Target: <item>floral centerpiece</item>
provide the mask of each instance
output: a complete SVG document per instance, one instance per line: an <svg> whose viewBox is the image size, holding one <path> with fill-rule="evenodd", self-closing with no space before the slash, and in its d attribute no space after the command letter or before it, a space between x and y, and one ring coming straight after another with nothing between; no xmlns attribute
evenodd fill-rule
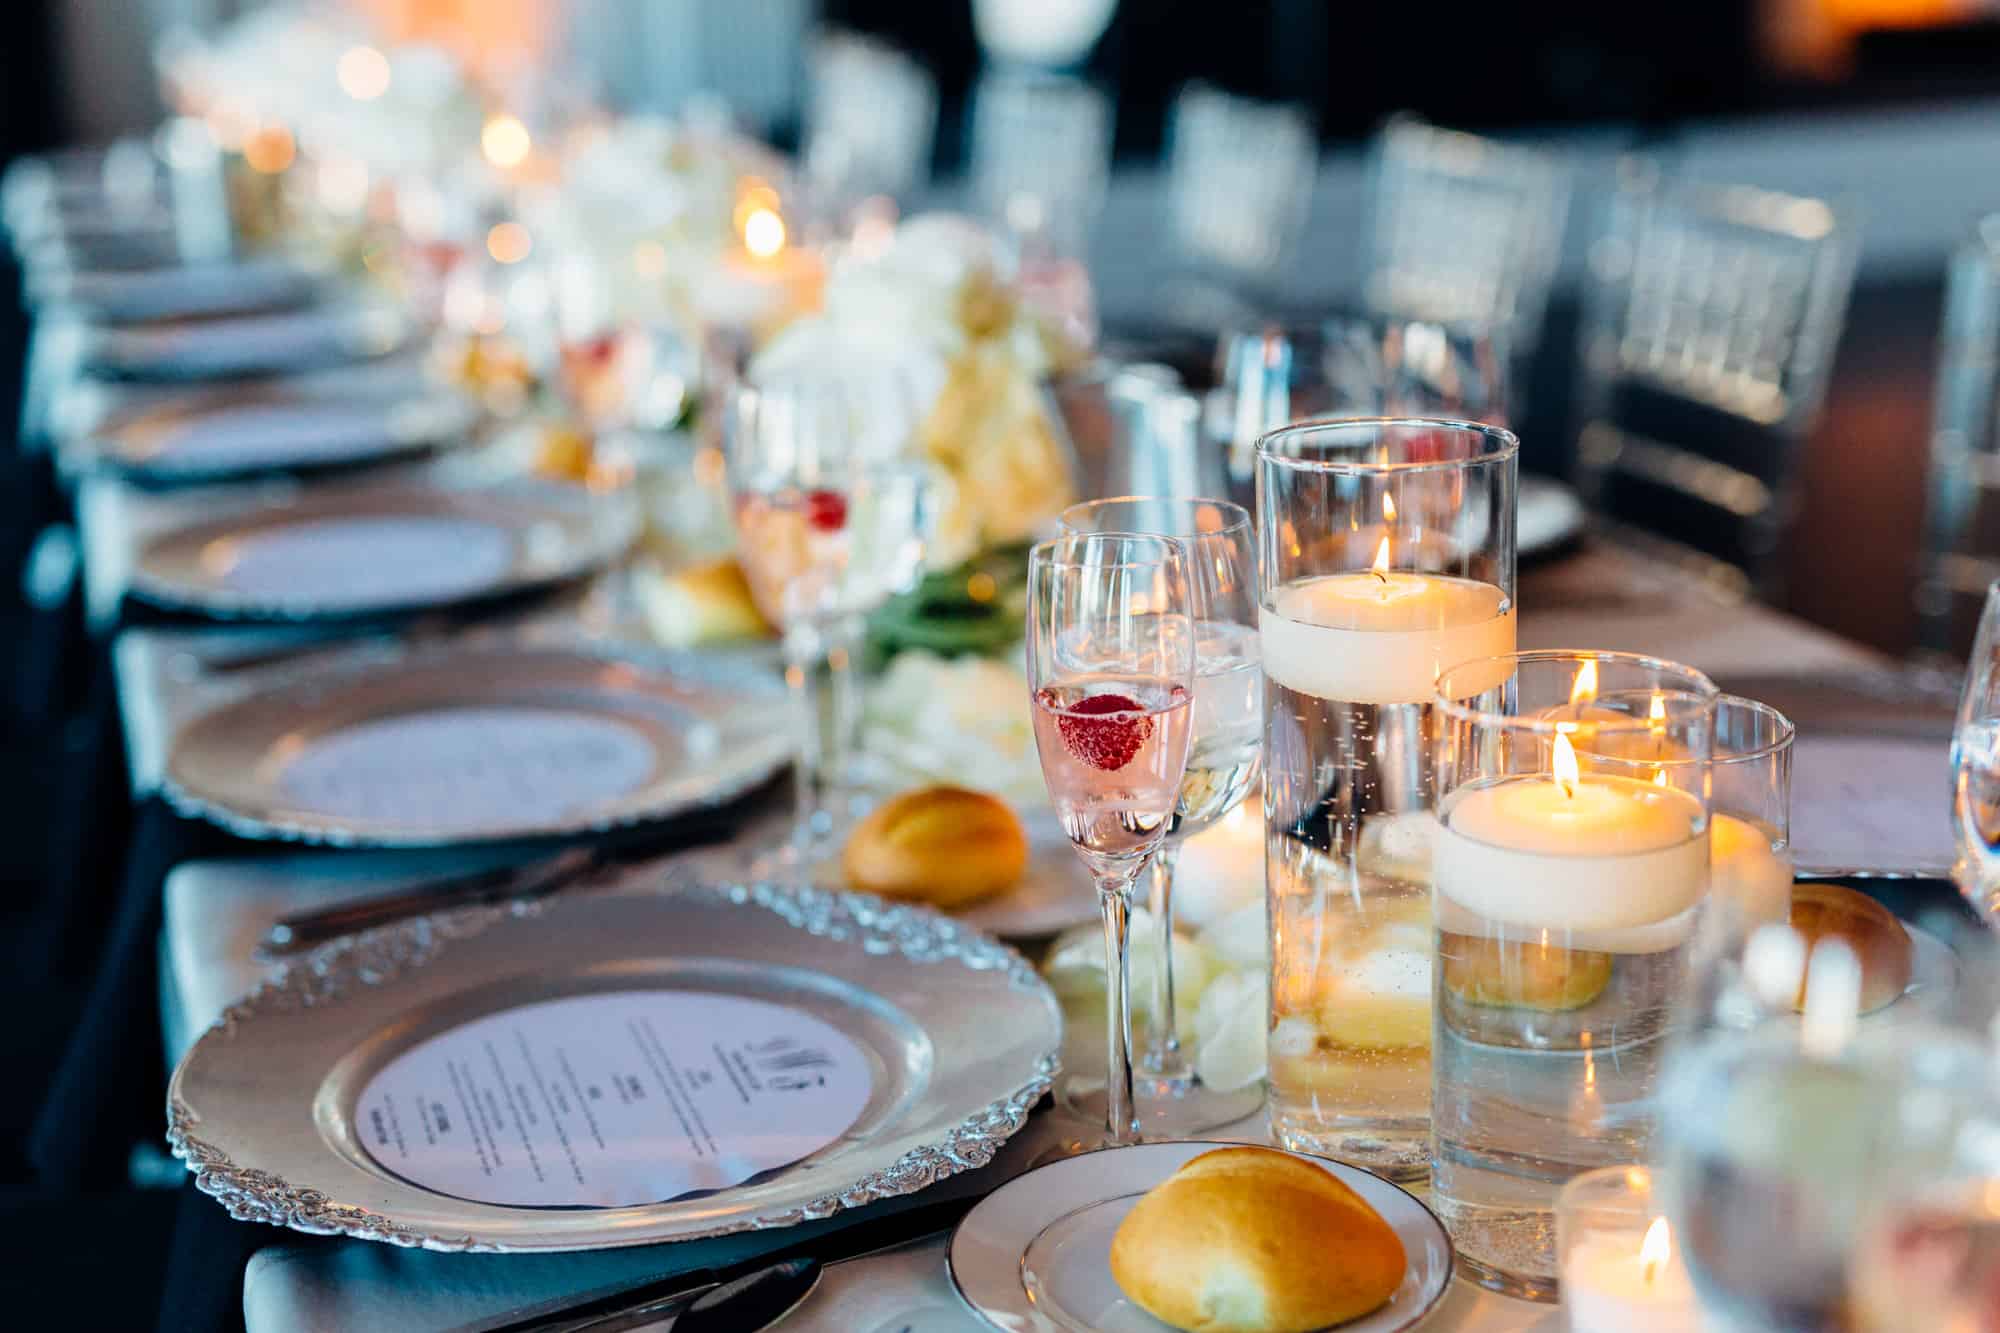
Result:
<svg viewBox="0 0 2000 1333"><path fill-rule="evenodd" d="M792 322L760 351L750 364L750 380L895 368L906 377L923 405L916 447L944 478L940 518L922 587L886 607L873 626L878 644L888 651L911 646L943 653L990 651L1014 642L1020 635L1025 549L1077 495L1074 461L1060 418L1045 389L1048 379L1079 364L1086 353L1026 301L1007 256L991 233L968 218L937 213L902 223L878 250L850 252L831 268L820 311Z"/></svg>

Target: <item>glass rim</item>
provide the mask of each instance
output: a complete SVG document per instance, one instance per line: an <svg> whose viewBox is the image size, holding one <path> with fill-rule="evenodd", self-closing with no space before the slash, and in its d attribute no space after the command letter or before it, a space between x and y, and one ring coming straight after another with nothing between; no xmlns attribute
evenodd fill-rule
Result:
<svg viewBox="0 0 2000 1333"><path fill-rule="evenodd" d="M1796 725L1781 711L1762 701L1739 695L1723 693L1718 695L1715 701L1718 715L1725 707L1746 711L1776 720L1777 726L1776 738L1750 749L1723 751L1712 747L1711 758L1707 760L1665 758L1656 762L1662 768L1706 762L1718 767L1759 762L1789 750L1796 739Z"/></svg>
<svg viewBox="0 0 2000 1333"><path fill-rule="evenodd" d="M1058 521L1065 529L1056 540L1063 536L1160 536L1184 544L1222 537L1239 531L1249 532L1253 526L1247 507L1230 500L1219 498L1140 495L1119 495L1079 501L1065 507L1058 515ZM1196 506L1215 506L1228 521L1212 532L1176 533L1160 533L1137 529L1102 529L1080 530L1068 528L1068 516L1076 511L1097 509L1120 504L1146 504Z"/></svg>
<svg viewBox="0 0 2000 1333"><path fill-rule="evenodd" d="M1151 568L1164 564L1170 559L1186 563L1187 549L1183 539L1159 534L1116 532L1094 532L1080 533L1066 532L1039 542L1029 549L1029 566L1094 569L1099 570ZM1100 542L1122 541L1142 541L1159 543L1163 548L1162 559L1116 561L1086 561L1057 558L1057 548L1064 543L1073 541Z"/></svg>
<svg viewBox="0 0 2000 1333"><path fill-rule="evenodd" d="M1441 670L1434 686L1432 703L1443 715L1461 722L1484 722L1514 730L1548 735L1564 734L1575 725L1573 721L1536 715L1497 713L1444 693L1444 681L1457 672L1504 662L1520 665L1535 662L1590 661L1682 675L1695 688L1671 692L1707 703L1711 716L1723 693L1706 674L1686 664L1649 655L1626 652L1576 649L1536 649L1477 657ZM1631 727L1612 726L1611 731L1650 729L1649 719L1633 718ZM1711 760L1703 757L1684 762L1706 764ZM1598 724L1601 731L1608 724Z"/></svg>
<svg viewBox="0 0 2000 1333"><path fill-rule="evenodd" d="M1279 427L1260 436L1255 447L1258 460L1299 472L1352 476L1462 471L1516 459L1519 451L1519 438L1508 428L1465 418L1405 416L1327 417L1308 418ZM1364 462L1311 458L1276 451L1275 443L1346 429L1366 427L1441 430L1486 438L1494 447L1476 456L1449 460Z"/></svg>

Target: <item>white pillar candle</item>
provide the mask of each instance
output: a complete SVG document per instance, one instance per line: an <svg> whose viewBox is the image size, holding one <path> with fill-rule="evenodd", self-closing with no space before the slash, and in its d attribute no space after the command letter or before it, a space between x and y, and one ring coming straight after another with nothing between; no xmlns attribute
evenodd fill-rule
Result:
<svg viewBox="0 0 2000 1333"><path fill-rule="evenodd" d="M1578 772L1568 739L1558 734L1553 745L1555 774L1516 777L1462 789L1447 800L1441 812L1445 831L1435 850L1434 877L1440 900L1440 924L1451 930L1445 909L1455 907L1485 921L1532 929L1605 932L1587 941L1574 935L1567 946L1611 952L1649 952L1681 942L1680 919L1701 899L1708 880L1708 841L1696 833L1703 810L1688 793L1638 780Z"/></svg>
<svg viewBox="0 0 2000 1333"><path fill-rule="evenodd" d="M1664 1217L1655 1220L1642 1239L1633 1231L1596 1232L1581 1237L1568 1251L1561 1268L1561 1294L1571 1333L1698 1333L1701 1326L1698 1306L1686 1271L1672 1252L1668 1227Z"/></svg>
<svg viewBox="0 0 2000 1333"><path fill-rule="evenodd" d="M1260 609L1259 623L1265 674L1288 688L1322 699L1377 705L1429 702L1441 671L1476 659L1513 653L1515 646L1515 610L1496 585L1463 578L1387 570L1389 543L1385 537L1374 570L1306 579L1276 589L1269 607ZM1496 667L1495 685L1504 678L1505 667Z"/></svg>
<svg viewBox="0 0 2000 1333"><path fill-rule="evenodd" d="M1790 854L1774 851L1771 831L1753 821L1717 813L1709 821L1711 894L1716 901L1729 907L1747 930L1768 923L1785 923L1789 918L1793 872Z"/></svg>

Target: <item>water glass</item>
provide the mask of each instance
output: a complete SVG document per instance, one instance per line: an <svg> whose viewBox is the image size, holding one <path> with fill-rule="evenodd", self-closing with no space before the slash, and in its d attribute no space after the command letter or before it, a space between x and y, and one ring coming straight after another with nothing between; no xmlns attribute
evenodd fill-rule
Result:
<svg viewBox="0 0 2000 1333"><path fill-rule="evenodd" d="M1650 1160L1655 1076L1686 984L1709 879L1709 775L1718 690L1702 674L1678 664L1627 654L1543 651L1472 660L1446 670L1436 682L1438 839L1433 854L1436 947L1432 1068L1433 1206L1452 1233L1464 1271L1482 1285L1529 1299L1554 1300L1557 1288L1553 1202L1562 1183L1583 1170Z"/></svg>
<svg viewBox="0 0 2000 1333"><path fill-rule="evenodd" d="M1677 1054L1661 1089L1661 1124L1670 1218L1710 1326L1726 1333L1811 1333L1835 1327L1940 1329L1957 1324L1900 1320L1950 1298L1953 1273L1909 1252L1977 1242L1986 1192L1956 1188L2000 1177L2000 1139L1990 1049L1980 1035L1923 1020L1865 1027L1841 1050L1813 1051L1786 1025L1717 1034ZM1877 1310L1874 1319L1848 1319L1850 1277L1863 1307ZM1878 1313L1888 1292L1896 1292L1897 1318L1885 1323Z"/></svg>
<svg viewBox="0 0 2000 1333"><path fill-rule="evenodd" d="M910 455L918 415L915 396L901 377L798 381L739 388L727 403L723 421L726 473L743 570L756 606L783 634L785 672L799 717L798 807L792 840L779 856L761 867L762 873L810 879L824 871L841 844L847 811L842 786L859 711L851 665L861 643L865 614L917 579L935 522L935 478L930 466Z"/></svg>
<svg viewBox="0 0 2000 1333"><path fill-rule="evenodd" d="M1431 847L1434 837L1434 691L1439 671L1459 662L1514 649L1516 439L1504 429L1448 419L1372 419L1302 423L1264 436L1258 452L1260 637L1265 680L1265 805L1271 970L1270 1111L1273 1134L1288 1147L1334 1157L1404 1180L1428 1171L1431 1038Z"/></svg>
<svg viewBox="0 0 2000 1333"><path fill-rule="evenodd" d="M1035 547L1030 554L1027 653L1034 733L1044 779L1065 832L1097 885L1103 917L1107 970L1107 1074L1104 1141L1090 1146L1118 1146L1139 1141L1129 1019L1129 914L1134 886L1171 827L1181 797L1196 704L1196 640L1184 546L1171 537L1107 532L1065 535Z"/></svg>
<svg viewBox="0 0 2000 1333"><path fill-rule="evenodd" d="M1960 698L1951 751L1953 777L1952 804L1958 856L1954 874L1960 892L1989 925L2000 925L2000 581L1988 589Z"/></svg>
<svg viewBox="0 0 2000 1333"><path fill-rule="evenodd" d="M1152 533L1179 539L1188 557L1189 611L1195 626L1196 655L1192 731L1185 774L1165 838L1152 858L1150 907L1159 935L1156 992L1152 997L1150 1033L1139 1059L1139 1112L1149 1134L1184 1138L1228 1124L1253 1112L1262 1101L1261 1086L1222 1092L1200 1084L1178 1038L1173 970L1173 876L1181 844L1235 809L1255 785L1262 761L1262 687L1256 623L1255 559L1249 513L1228 501L1156 497L1123 497L1079 504L1063 511L1063 531Z"/></svg>

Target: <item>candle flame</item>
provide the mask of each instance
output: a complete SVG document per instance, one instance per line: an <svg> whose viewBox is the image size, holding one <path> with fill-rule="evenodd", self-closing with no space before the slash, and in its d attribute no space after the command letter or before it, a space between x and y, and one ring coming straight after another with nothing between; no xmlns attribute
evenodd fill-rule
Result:
<svg viewBox="0 0 2000 1333"><path fill-rule="evenodd" d="M1392 496L1385 492L1382 498L1382 513L1385 521L1392 522L1397 518L1397 508Z"/></svg>
<svg viewBox="0 0 2000 1333"><path fill-rule="evenodd" d="M1657 729L1664 725L1666 714L1664 696L1656 690L1651 698L1649 710L1649 721Z"/></svg>
<svg viewBox="0 0 2000 1333"><path fill-rule="evenodd" d="M751 255L760 259L768 259L779 253L786 244L786 229L782 218L773 210L760 208L752 211L746 216L743 227L744 246Z"/></svg>
<svg viewBox="0 0 2000 1333"><path fill-rule="evenodd" d="M1579 668L1575 677L1570 695L1570 705L1586 704L1596 699L1598 691L1598 670L1594 659L1584 661Z"/></svg>
<svg viewBox="0 0 2000 1333"><path fill-rule="evenodd" d="M1390 552L1390 539L1386 534L1382 539L1369 571L1386 584L1386 572L1389 566Z"/></svg>
<svg viewBox="0 0 2000 1333"><path fill-rule="evenodd" d="M1657 787L1664 788L1668 786L1668 777L1665 767L1657 767L1651 783Z"/></svg>
<svg viewBox="0 0 2000 1333"><path fill-rule="evenodd" d="M1644 1236L1640 1251L1641 1268L1645 1283L1650 1286L1672 1257L1671 1227L1663 1215L1654 1219Z"/></svg>
<svg viewBox="0 0 2000 1333"><path fill-rule="evenodd" d="M1576 785L1580 780L1580 772L1575 752L1567 736L1558 731L1554 739L1552 754L1552 774L1554 779L1562 788L1566 797L1574 798Z"/></svg>

